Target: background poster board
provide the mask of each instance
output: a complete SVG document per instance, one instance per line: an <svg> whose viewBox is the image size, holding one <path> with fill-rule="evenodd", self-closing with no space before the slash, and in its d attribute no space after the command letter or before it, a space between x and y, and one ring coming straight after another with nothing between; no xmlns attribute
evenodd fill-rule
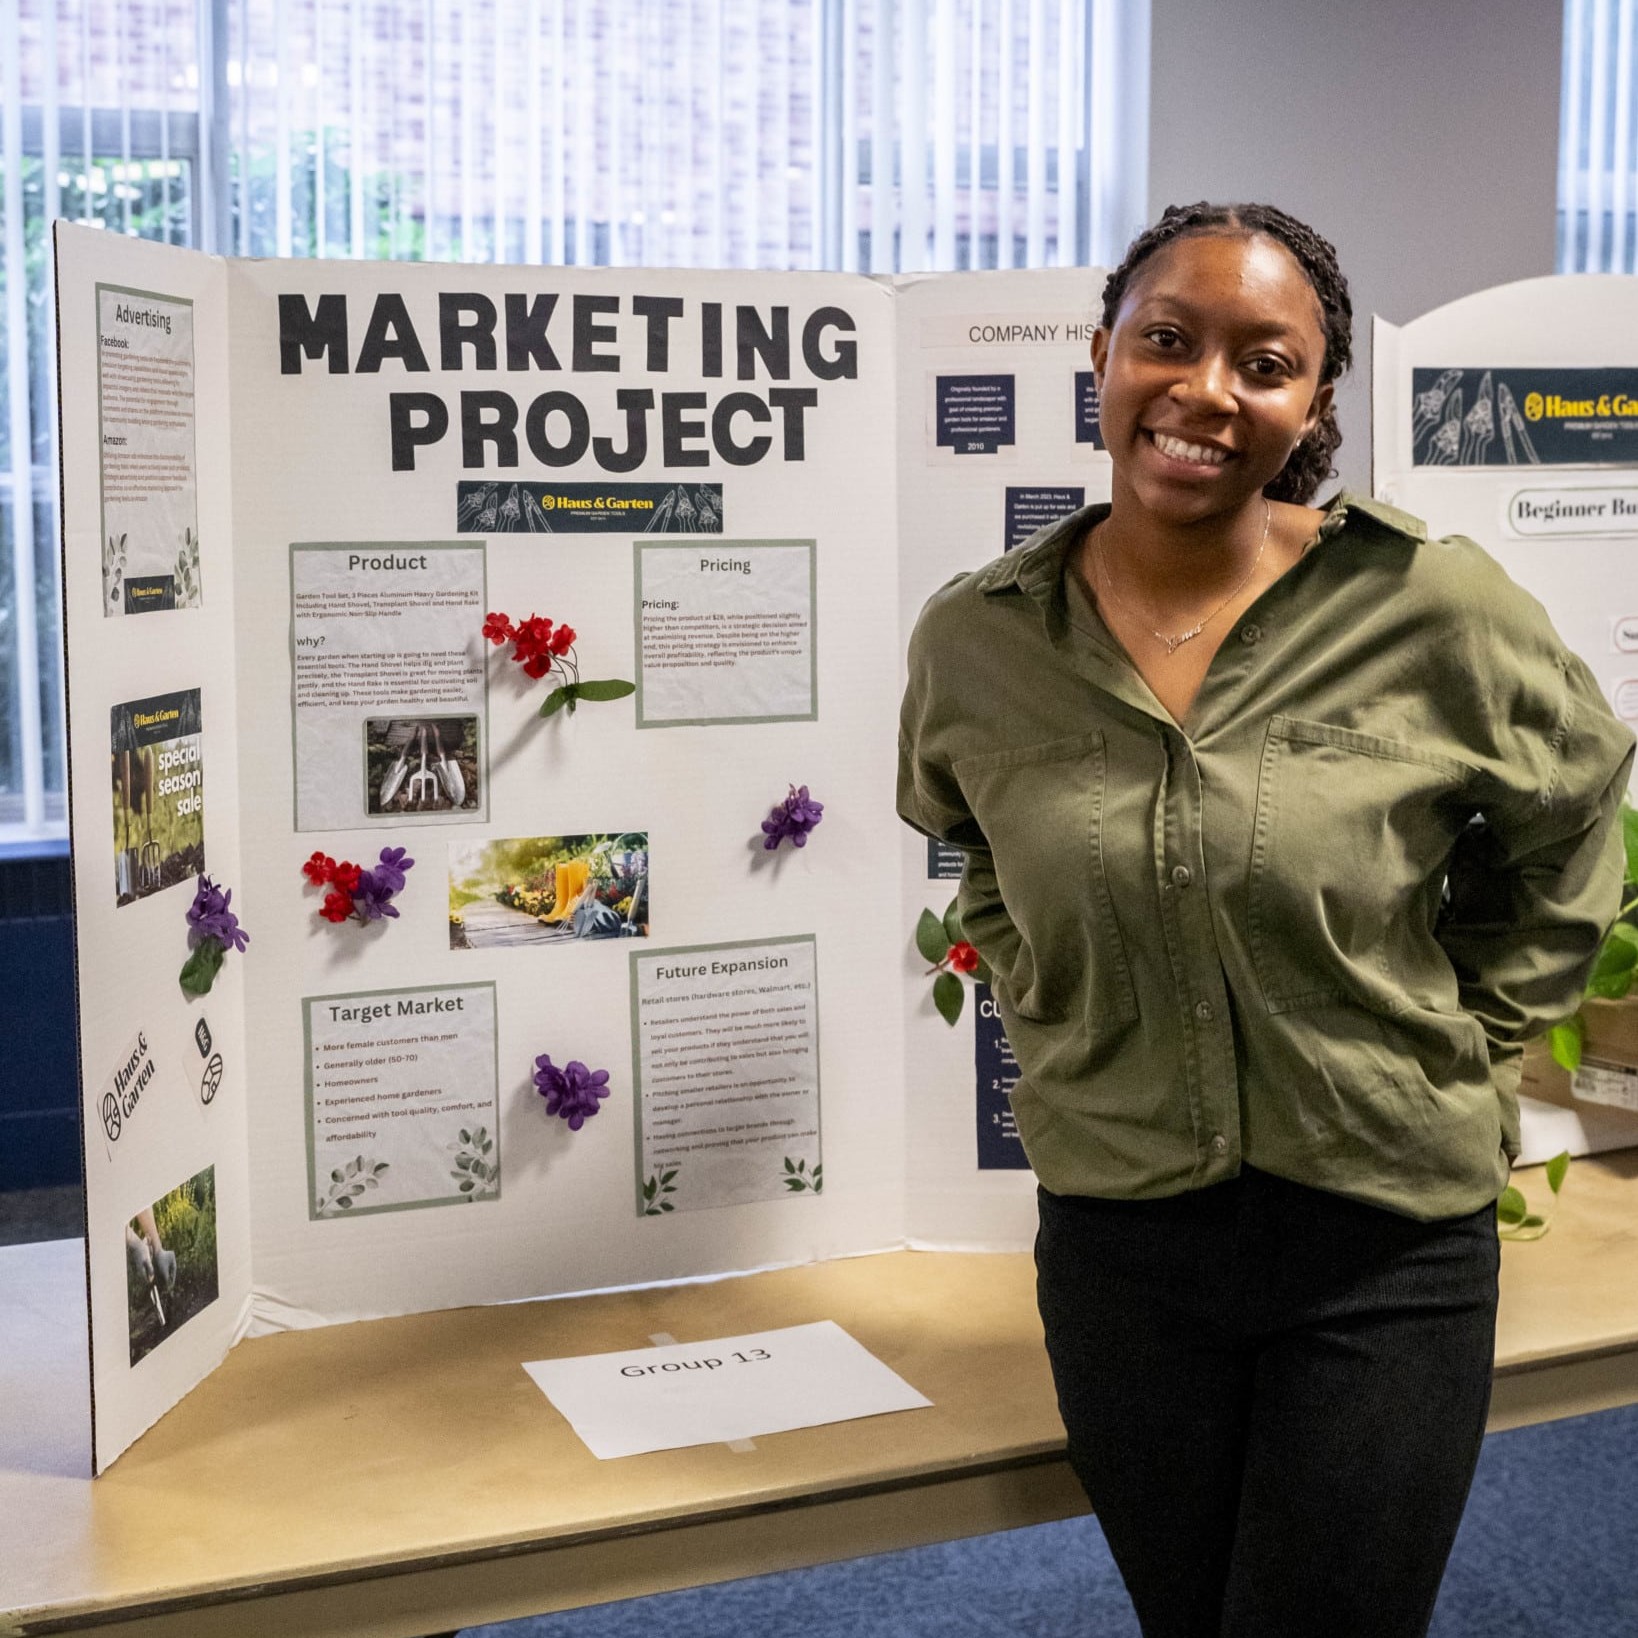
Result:
<svg viewBox="0 0 1638 1638"><path fill-rule="evenodd" d="M1089 415L1089 350L1104 276L1098 269L1073 268L1024 274L998 273L903 278L897 281L900 652L927 597L958 573L976 568L1018 546L1036 530L1086 503L1109 499L1111 467ZM969 984L961 1018L952 1029L934 1011L926 966L910 938L922 909L942 915L959 885L960 853L901 828L898 850L902 886L900 939L910 1000L904 1035L909 1233L914 1244L975 1248L1030 1245L1035 1227L1034 1175L1021 1165L1020 1145L1002 1138L996 1071L1005 1049L998 1019L982 1017L984 987ZM939 405L977 404L999 429L1004 405L1011 435L957 438ZM977 384L965 400L951 398L950 382Z"/></svg>
<svg viewBox="0 0 1638 1638"><path fill-rule="evenodd" d="M1457 300L1399 328L1376 319L1373 374L1373 486L1377 496L1426 520L1431 537L1460 532L1476 540L1543 604L1562 638L1592 669L1619 717L1638 725L1638 279L1568 274L1513 283ZM1543 1161L1562 1150L1585 1153L1638 1143L1638 1114L1616 1102L1566 1107L1524 1094L1521 1098L1522 1164Z"/></svg>
<svg viewBox="0 0 1638 1638"><path fill-rule="evenodd" d="M892 811L903 632L926 591L1107 480L1075 420L1094 272L899 284L853 276L225 261L58 227L72 816L81 925L82 1012L96 1451L101 1469L245 1333L749 1269L932 1241L1016 1248L1031 1234L1029 1176L978 1170L974 1011L954 1031L924 1008L912 933L927 857ZM770 1179L721 1154L688 1200L643 1125L639 971L650 954L748 948L799 952L804 975L776 1032L790 1131ZM111 625L105 620L99 289L117 285L190 312L198 595ZM143 869L148 810L125 797L125 835L110 831L110 712L134 702L196 694L204 860L252 935L202 1001L178 989L189 890L179 882L118 901L121 856ZM570 625L583 677L642 682L644 694L539 717L544 690L481 631L490 611ZM1003 377L1018 442L969 457L923 433L923 395L938 372ZM413 860L391 919L330 923L301 868L312 852L369 867L384 844ZM812 846L767 852L759 824L795 784L827 805ZM535 1074L608 1075L597 1116L571 1131L535 1093ZM185 1324L158 1317L172 1293L166 1223L191 1233ZM752 1028L721 1097L757 1096L754 1053L776 1050ZM1009 326L977 344L956 323L993 307ZM133 1365L132 1313L153 1337Z"/></svg>

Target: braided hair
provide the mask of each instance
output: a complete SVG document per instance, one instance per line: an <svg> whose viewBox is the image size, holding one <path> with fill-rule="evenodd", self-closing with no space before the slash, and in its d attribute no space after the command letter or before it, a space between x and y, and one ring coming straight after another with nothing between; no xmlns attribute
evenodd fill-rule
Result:
<svg viewBox="0 0 1638 1638"><path fill-rule="evenodd" d="M1352 365L1352 306L1347 282L1339 268L1334 247L1313 229L1272 205L1249 203L1216 205L1204 202L1167 208L1157 222L1133 241L1120 265L1110 274L1103 289L1101 325L1111 330L1135 272L1159 250L1181 239L1209 233L1262 234L1282 244L1302 268L1320 304L1325 346L1320 372L1320 384L1332 383ZM1307 504L1321 483L1336 473L1331 459L1342 440L1332 407L1328 407L1313 429L1296 445L1282 470L1265 486L1264 494L1270 499Z"/></svg>

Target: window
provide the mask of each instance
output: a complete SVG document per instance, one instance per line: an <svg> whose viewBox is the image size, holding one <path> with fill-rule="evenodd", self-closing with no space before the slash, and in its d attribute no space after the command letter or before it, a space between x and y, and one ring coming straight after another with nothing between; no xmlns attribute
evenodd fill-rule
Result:
<svg viewBox="0 0 1638 1638"><path fill-rule="evenodd" d="M6 0L0 7L0 144L5 349L0 391L0 838L61 834L65 815L48 223L60 215L117 231L234 254L697 267L827 268L868 272L1106 263L1143 224L1149 0L212 0Z"/></svg>
<svg viewBox="0 0 1638 1638"><path fill-rule="evenodd" d="M1559 167L1557 268L1561 272L1638 272L1638 0L1565 0Z"/></svg>

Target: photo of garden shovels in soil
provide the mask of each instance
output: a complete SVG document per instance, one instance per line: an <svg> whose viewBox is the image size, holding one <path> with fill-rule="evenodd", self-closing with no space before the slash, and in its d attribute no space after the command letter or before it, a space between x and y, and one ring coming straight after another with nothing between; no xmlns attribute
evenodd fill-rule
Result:
<svg viewBox="0 0 1638 1638"><path fill-rule="evenodd" d="M205 871L200 695L197 689L115 705L111 712L111 769L116 902L121 906L168 887L191 882Z"/></svg>
<svg viewBox="0 0 1638 1638"><path fill-rule="evenodd" d="M365 725L366 784L367 811L372 815L447 812L475 813L481 806L478 717L474 715L446 717L371 719Z"/></svg>

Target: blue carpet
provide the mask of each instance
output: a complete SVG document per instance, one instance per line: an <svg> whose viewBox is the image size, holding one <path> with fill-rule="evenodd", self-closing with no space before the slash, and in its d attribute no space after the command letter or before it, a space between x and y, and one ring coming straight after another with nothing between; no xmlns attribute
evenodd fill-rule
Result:
<svg viewBox="0 0 1638 1638"><path fill-rule="evenodd" d="M843 1638L1139 1638L1137 1625L1096 1521L1084 1518L964 1541L469 1630L471 1638L725 1638L735 1634ZM1638 1406L1489 1436L1435 1616L1430 1638L1633 1638L1638 1632L1638 1412Z"/></svg>

